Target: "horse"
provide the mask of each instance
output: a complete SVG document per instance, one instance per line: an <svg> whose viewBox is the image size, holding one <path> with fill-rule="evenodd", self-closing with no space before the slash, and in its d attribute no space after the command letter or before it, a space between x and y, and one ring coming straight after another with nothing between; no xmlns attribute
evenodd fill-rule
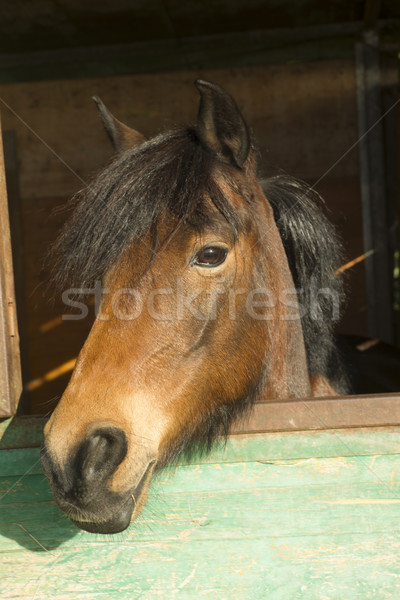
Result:
<svg viewBox="0 0 400 600"><path fill-rule="evenodd" d="M304 184L283 174L260 182L258 175L258 155L249 127L232 96L213 82L195 81L201 99L195 124L162 133L149 140L114 117L99 98L95 98L105 129L116 151L113 159L79 195L75 209L55 245L57 283L63 290L87 290L101 281L101 300L96 319L79 355L68 386L45 427L41 461L57 503L75 525L89 532L114 533L125 530L144 508L152 475L181 456L208 451L216 441L226 439L233 422L245 416L257 400L337 395L346 392L347 380L332 332L343 300L343 281L335 272L343 260L340 241L322 208L317 194Z"/></svg>

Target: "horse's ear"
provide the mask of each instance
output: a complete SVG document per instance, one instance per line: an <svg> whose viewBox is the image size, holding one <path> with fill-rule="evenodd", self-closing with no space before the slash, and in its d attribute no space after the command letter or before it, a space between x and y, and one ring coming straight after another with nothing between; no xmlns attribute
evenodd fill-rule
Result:
<svg viewBox="0 0 400 600"><path fill-rule="evenodd" d="M94 96L93 99L100 113L101 118L108 137L109 137L114 148L118 153L129 149L144 142L145 138L141 133L125 125L113 116L111 112L108 110L99 97Z"/></svg>
<svg viewBox="0 0 400 600"><path fill-rule="evenodd" d="M250 150L250 137L248 128L240 111L232 97L220 87L207 81L197 80L195 84L200 93L200 104L196 131L203 145L216 154L221 159L242 169Z"/></svg>

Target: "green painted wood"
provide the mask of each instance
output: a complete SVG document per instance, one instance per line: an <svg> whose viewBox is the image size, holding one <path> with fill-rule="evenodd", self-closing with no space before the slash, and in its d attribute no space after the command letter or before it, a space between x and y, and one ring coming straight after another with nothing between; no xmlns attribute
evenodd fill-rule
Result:
<svg viewBox="0 0 400 600"><path fill-rule="evenodd" d="M204 493L217 492L224 494L236 493L243 489L249 488L255 491L272 487L293 489L298 486L303 487L307 485L336 485L338 476L342 486L349 483L360 486L367 483L375 483L382 486L384 482L391 481L390 486L383 486L390 498L392 490L397 483L397 469L400 465L398 454L389 456L361 457L318 459L314 458L296 461L218 463L207 465L196 465L167 468L153 479L152 491L163 496L167 494L175 494L178 488L180 494ZM35 501L47 501L53 498L44 483L45 479L44 474L34 475L26 475L0 478L0 494L2 505Z"/></svg>
<svg viewBox="0 0 400 600"><path fill-rule="evenodd" d="M99 545L87 549L86 554L75 553L67 558L61 553L31 555L31 560L25 564L15 563L15 556L9 556L8 566L13 574L5 579L13 587L3 598L112 598L169 599L182 598L193 600L199 598L227 599L312 600L329 600L357 598L364 600L373 600L398 597L400 585L394 576L400 545L395 536L385 534L373 545L367 536L354 535L310 538L303 540L297 537L276 539L270 538L252 540L250 557L248 541L243 539L229 545L223 541L215 540L194 543L178 541L156 547L143 547L130 552L121 544L113 544L108 547ZM28 570L32 578L25 577ZM76 576L71 578L71 568Z"/></svg>
<svg viewBox="0 0 400 600"><path fill-rule="evenodd" d="M400 445L400 427L338 429L323 431L308 431L299 436L298 432L289 432L269 433L267 438L264 433L231 435L226 443L215 446L211 454L197 459L196 462L206 463L219 461L226 462L238 460L253 460L259 458L304 458L314 456L343 456L385 454L397 453ZM42 472L39 465L39 451L31 453L30 448L41 447L43 439L43 428L46 420L42 417L18 417L0 421L0 450L13 450L8 454L0 453L0 475L10 474L6 470L14 469L18 473L25 469L32 469L32 473ZM188 461L182 458L179 464L187 464Z"/></svg>
<svg viewBox="0 0 400 600"><path fill-rule="evenodd" d="M46 421L43 417L21 417L17 416L12 418L3 420L0 421L0 450L7 449L36 447L41 445L43 437L43 428Z"/></svg>
<svg viewBox="0 0 400 600"><path fill-rule="evenodd" d="M399 483L390 490L383 490L376 484L359 485L359 493L354 498L354 487L347 485L341 487L340 492L328 486L303 486L296 490L295 496L288 488L252 488L248 491L236 490L234 494L226 491L181 493L166 495L152 494L145 510L139 521L130 529L128 537L122 536L126 544L156 543L176 539L206 540L211 539L236 539L260 537L300 536L355 533L373 533L385 531L399 532L398 516L399 512ZM19 527L20 539L26 537L21 525L39 541L32 540L31 547L39 546L38 542L48 549L54 549L63 537L74 537L77 531L47 497L40 502L37 496L29 503L3 505L1 532ZM83 547L98 537L87 534L73 541L74 548ZM43 515L53 524L53 528L43 528ZM12 549L12 543L5 541L2 547ZM379 512L379 521L373 520ZM105 536L100 537L104 542Z"/></svg>
<svg viewBox="0 0 400 600"><path fill-rule="evenodd" d="M206 461L166 469L154 480L146 507L138 520L125 532L111 536L89 534L76 529L56 506L45 478L36 467L38 448L0 451L0 463L3 475L0 482L0 598L73 599L140 599L285 600L381 600L400 597L400 431L370 430L361 431L271 434L232 437L224 452L216 449Z"/></svg>

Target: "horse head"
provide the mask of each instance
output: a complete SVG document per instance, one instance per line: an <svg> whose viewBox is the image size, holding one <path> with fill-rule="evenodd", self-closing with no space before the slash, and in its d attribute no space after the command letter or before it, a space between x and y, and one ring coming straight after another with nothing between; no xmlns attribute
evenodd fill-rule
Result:
<svg viewBox="0 0 400 600"><path fill-rule="evenodd" d="M118 154L83 193L79 205L57 243L62 281L73 281L76 287L86 288L96 280L102 280L101 306L90 333L80 353L68 387L46 426L42 462L58 503L75 524L88 531L110 533L124 530L143 508L152 474L184 453L209 449L213 441L228 434L231 423L248 410L257 399L277 397L303 397L311 394L305 347L293 280L272 209L257 180L255 155L248 127L233 98L217 85L197 80L200 102L196 125L167 132L149 140L115 119L100 101L96 100L105 127Z"/></svg>

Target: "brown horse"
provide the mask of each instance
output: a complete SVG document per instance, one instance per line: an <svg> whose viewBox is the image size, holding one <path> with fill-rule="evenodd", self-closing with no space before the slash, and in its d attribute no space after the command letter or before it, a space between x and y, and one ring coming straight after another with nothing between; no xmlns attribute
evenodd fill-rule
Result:
<svg viewBox="0 0 400 600"><path fill-rule="evenodd" d="M196 126L171 131L148 141L115 119L96 98L104 124L118 155L86 190L57 244L60 280L86 290L96 281L102 280L102 303L92 329L82 349L68 387L46 426L42 462L58 503L76 525L88 531L110 533L121 531L139 514L145 502L152 474L184 453L209 449L214 440L228 435L230 425L259 399L331 395L343 390L344 380L332 338L332 326L341 298L341 286L333 272L340 263L339 246L332 227L310 197L311 191L292 179L280 176L266 181L263 190L256 178L255 153L246 123L232 97L215 84L196 81L201 100Z"/></svg>

